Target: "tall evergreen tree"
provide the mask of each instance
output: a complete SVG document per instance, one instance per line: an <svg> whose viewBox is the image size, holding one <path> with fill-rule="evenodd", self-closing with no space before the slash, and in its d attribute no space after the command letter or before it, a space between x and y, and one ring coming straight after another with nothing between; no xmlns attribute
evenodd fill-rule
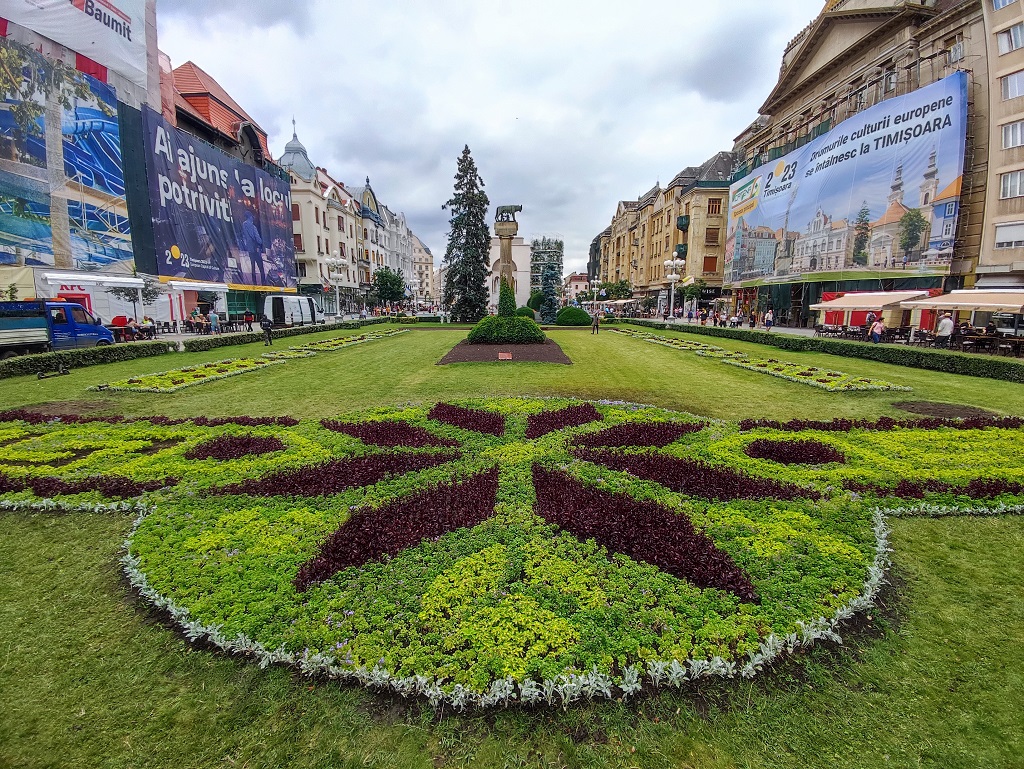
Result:
<svg viewBox="0 0 1024 769"><path fill-rule="evenodd" d="M559 308L558 289L561 276L555 264L544 264L541 279L541 288L543 299L540 310L542 321L550 324L555 322Z"/></svg>
<svg viewBox="0 0 1024 769"><path fill-rule="evenodd" d="M450 307L453 321L475 323L486 315L488 298L487 281L490 264L490 233L486 218L489 201L483 189L484 185L467 144L458 161L453 197L441 208L451 210L449 241L444 258L447 270L443 297L444 303Z"/></svg>

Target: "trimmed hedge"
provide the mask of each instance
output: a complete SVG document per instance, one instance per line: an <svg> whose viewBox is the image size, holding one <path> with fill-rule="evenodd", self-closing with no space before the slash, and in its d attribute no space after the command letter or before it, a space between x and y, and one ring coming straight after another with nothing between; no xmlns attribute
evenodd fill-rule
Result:
<svg viewBox="0 0 1024 769"><path fill-rule="evenodd" d="M90 348L15 357L0 362L0 379L5 378L57 371L61 365L69 369L82 368L102 364L164 355L177 350L174 342L151 341L110 345Z"/></svg>
<svg viewBox="0 0 1024 769"><path fill-rule="evenodd" d="M671 324L644 320L631 320L632 325L663 330L670 330L755 343L790 351L816 352L852 358L859 358L901 366L1020 383L1024 383L1024 365L1016 360L987 355L969 354L903 345L879 344L749 330L689 325L684 328Z"/></svg>
<svg viewBox="0 0 1024 769"><path fill-rule="evenodd" d="M532 320L536 320L535 312L531 308L524 306L522 306L516 309L515 315L520 317L524 317L528 318Z"/></svg>
<svg viewBox="0 0 1024 769"><path fill-rule="evenodd" d="M471 330L467 338L470 343L479 344L543 344L546 338L539 325L533 320L519 316L509 317L489 316L478 322Z"/></svg>
<svg viewBox="0 0 1024 769"><path fill-rule="evenodd" d="M558 312L555 322L557 326L590 326L592 323L592 318L585 310L575 307L565 307Z"/></svg>
<svg viewBox="0 0 1024 769"><path fill-rule="evenodd" d="M262 332L228 335L220 336L203 336L183 341L183 347L186 352L202 352L221 347L248 344L263 341L264 336ZM386 323L390 319L382 318L371 318L373 319L344 321L331 324L321 324L271 330L272 338L277 339L301 335L347 329L352 330L358 329L364 326ZM407 319L398 319L403 322Z"/></svg>

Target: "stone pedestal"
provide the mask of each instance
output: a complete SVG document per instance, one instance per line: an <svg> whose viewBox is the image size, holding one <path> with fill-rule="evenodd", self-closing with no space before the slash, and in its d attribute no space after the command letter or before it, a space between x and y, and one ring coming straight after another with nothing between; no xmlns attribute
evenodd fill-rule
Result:
<svg viewBox="0 0 1024 769"><path fill-rule="evenodd" d="M515 291L515 285L513 273L512 250L512 240L518 233L518 223L514 221L499 221L494 224L495 235L500 239L499 273L500 278L508 284Z"/></svg>

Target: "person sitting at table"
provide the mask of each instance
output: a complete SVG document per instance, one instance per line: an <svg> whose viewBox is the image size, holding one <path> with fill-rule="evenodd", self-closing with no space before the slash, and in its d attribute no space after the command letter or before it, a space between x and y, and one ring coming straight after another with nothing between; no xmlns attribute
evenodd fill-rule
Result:
<svg viewBox="0 0 1024 769"><path fill-rule="evenodd" d="M127 323L125 326L125 334L126 340L134 341L136 339L142 334L142 329L139 323L133 318L129 318Z"/></svg>
<svg viewBox="0 0 1024 769"><path fill-rule="evenodd" d="M156 332L156 323L150 316L144 316L141 326L142 334L148 339L154 339Z"/></svg>
<svg viewBox="0 0 1024 769"><path fill-rule="evenodd" d="M204 334L208 333L209 321L207 317L204 314L200 313L195 316L194 322L196 327L197 334Z"/></svg>
<svg viewBox="0 0 1024 769"><path fill-rule="evenodd" d="M997 327L994 321L990 320L987 324L984 331L985 335L991 336L995 336L998 332L997 331Z"/></svg>

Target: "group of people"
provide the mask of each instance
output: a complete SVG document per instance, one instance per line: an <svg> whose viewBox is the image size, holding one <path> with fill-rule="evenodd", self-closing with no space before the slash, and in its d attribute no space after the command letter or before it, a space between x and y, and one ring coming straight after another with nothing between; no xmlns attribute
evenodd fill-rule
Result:
<svg viewBox="0 0 1024 769"><path fill-rule="evenodd" d="M219 315L212 307L207 314L202 313L198 308L193 308L192 313L190 315L190 321L196 333L217 335L221 334L220 317Z"/></svg>
<svg viewBox="0 0 1024 769"><path fill-rule="evenodd" d="M746 321L751 329L756 328L759 320L766 330L770 330L775 325L774 312L771 308L759 318L758 313L750 312L748 316L741 310L731 315L715 310L700 309L696 311L690 309L686 314L687 322L691 323L698 322L702 325L710 324L717 327L741 328ZM677 317L682 317L680 313Z"/></svg>
<svg viewBox="0 0 1024 769"><path fill-rule="evenodd" d="M134 318L128 318L124 326L124 332L126 341L134 341L140 338L151 339L155 337L156 331L156 323L150 316L144 316L142 323L140 323Z"/></svg>

